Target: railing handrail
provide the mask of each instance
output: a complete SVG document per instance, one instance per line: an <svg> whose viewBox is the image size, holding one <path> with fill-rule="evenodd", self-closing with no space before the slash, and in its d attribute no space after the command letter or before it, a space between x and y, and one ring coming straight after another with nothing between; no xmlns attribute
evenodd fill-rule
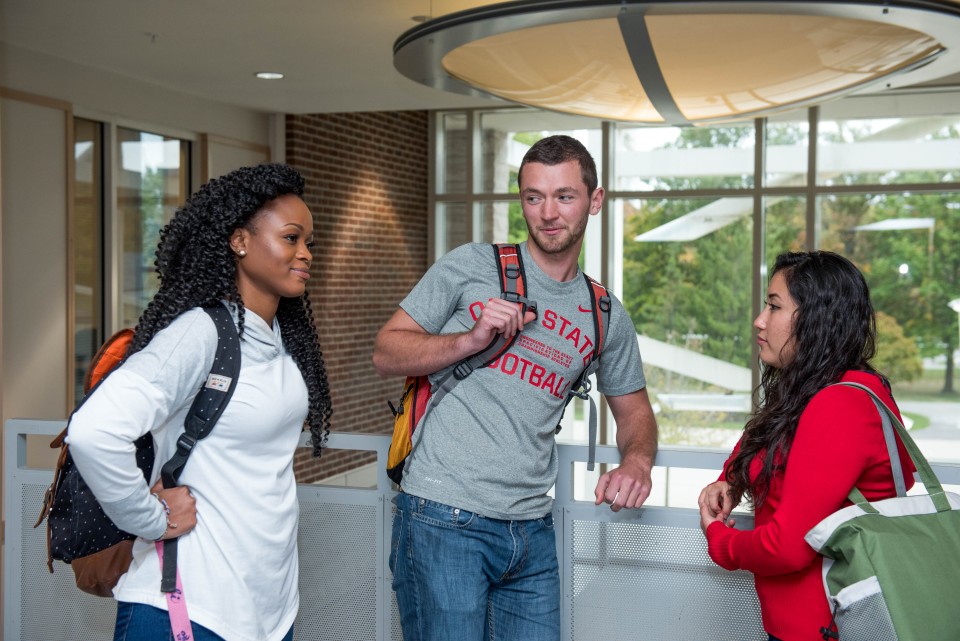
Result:
<svg viewBox="0 0 960 641"><path fill-rule="evenodd" d="M729 449L676 445L659 445L654 465L662 467L678 467L696 469L713 469L720 470L729 453ZM328 444L332 449L375 451L384 462L391 442L388 434L372 434L345 432L330 432ZM5 426L5 435L13 430L17 436L37 435L54 437L60 433L66 425L66 419L7 419ZM960 485L960 461L929 461L942 485ZM587 461L588 449L586 444L560 443L558 446L561 464ZM619 464L619 451L615 445L597 445L595 462L603 464ZM378 478L378 489L389 488L390 482L384 471L382 480ZM311 434L304 432L301 436L298 446L307 448Z"/></svg>

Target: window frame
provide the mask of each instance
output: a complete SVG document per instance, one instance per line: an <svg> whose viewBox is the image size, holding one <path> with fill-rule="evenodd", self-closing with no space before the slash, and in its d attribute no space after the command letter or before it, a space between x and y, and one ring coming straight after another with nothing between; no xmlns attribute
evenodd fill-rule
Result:
<svg viewBox="0 0 960 641"><path fill-rule="evenodd" d="M123 222L118 203L120 160L117 150L118 139L117 130L122 128L179 140L187 145L185 156L187 165L181 177L181 184L186 194L192 193L193 186L199 184L201 165L201 151L200 136L192 132L150 124L83 109L74 109L71 120L71 155L76 142L72 129L76 118L88 121L100 126L99 175L99 190L101 194L98 230L100 235L100 276L99 343L123 327L122 312L121 272L123 268ZM68 332L71 337L77 330L75 303L76 274L70 270L68 291L71 314L68 320ZM72 409L81 399L77 397L74 372L67 387L67 406ZM69 211L71 229L75 229L74 208L72 201ZM78 357L76 345L71 341L71 363ZM75 166L71 163L71 185L76 181ZM73 245L70 251L77 251Z"/></svg>

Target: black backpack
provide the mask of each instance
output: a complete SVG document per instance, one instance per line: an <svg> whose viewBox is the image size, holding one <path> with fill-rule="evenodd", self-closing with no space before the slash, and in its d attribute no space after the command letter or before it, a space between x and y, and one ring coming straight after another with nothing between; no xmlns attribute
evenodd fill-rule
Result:
<svg viewBox="0 0 960 641"><path fill-rule="evenodd" d="M53 480L45 495L40 515L34 527L39 526L46 517L48 524L48 569L52 574L54 558L70 564L79 588L91 594L110 597L116 583L129 567L135 535L119 530L106 515L78 471L65 441L69 428L69 424L51 443L51 447L61 449ZM185 431L178 439L176 452L161 470L164 488L174 487L196 442L208 435L223 412L235 389L240 370L240 348L239 337L230 312L223 304L203 308L214 321L218 334L217 352L210 373L195 399L185 420ZM91 396L102 381L123 362L133 331L126 329L115 333L98 351L91 363L85 382L87 394L74 412ZM135 442L137 464L148 484L154 464L153 436L148 433ZM176 538L164 541L163 592L174 592L176 573Z"/></svg>

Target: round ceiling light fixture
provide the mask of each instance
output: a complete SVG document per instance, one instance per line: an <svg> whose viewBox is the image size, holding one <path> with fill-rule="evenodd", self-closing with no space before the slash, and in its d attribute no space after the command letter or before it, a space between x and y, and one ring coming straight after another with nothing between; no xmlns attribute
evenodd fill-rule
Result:
<svg viewBox="0 0 960 641"><path fill-rule="evenodd" d="M790 0L767 2L598 0L577 2L566 0L529 0L485 5L432 19L400 35L394 46L394 66L406 76L430 87L463 94L499 98L540 108L618 121L679 125L728 121L757 117L822 102L883 83L889 88L933 80L960 71L960 0L843 3Z"/></svg>

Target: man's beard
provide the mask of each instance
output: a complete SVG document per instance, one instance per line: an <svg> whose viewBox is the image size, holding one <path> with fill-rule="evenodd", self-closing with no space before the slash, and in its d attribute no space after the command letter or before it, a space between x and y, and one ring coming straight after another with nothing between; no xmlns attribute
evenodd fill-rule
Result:
<svg viewBox="0 0 960 641"><path fill-rule="evenodd" d="M575 227L566 226L564 229L567 233L552 237L541 238L528 224L528 238L532 242L542 251L547 254L561 254L580 242L584 236L589 216L585 215L580 223Z"/></svg>

